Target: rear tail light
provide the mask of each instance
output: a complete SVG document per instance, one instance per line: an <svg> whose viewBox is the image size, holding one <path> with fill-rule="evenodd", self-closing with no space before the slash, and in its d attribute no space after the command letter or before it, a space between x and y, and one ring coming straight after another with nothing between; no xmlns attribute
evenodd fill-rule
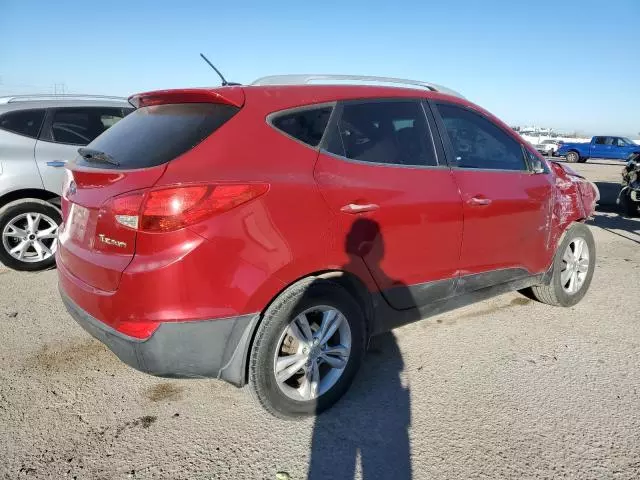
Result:
<svg viewBox="0 0 640 480"><path fill-rule="evenodd" d="M144 198L144 194L140 192L117 197L113 199L112 210L115 216L116 221L122 225L134 229L138 229L139 223L138 224L140 208Z"/></svg>
<svg viewBox="0 0 640 480"><path fill-rule="evenodd" d="M113 215L117 223L128 228L150 232L166 232L180 229L197 223L211 216L225 212L254 199L267 192L269 186L265 184L233 184L231 185L195 185L171 187L146 191L135 192L123 195L111 199L105 209Z"/></svg>

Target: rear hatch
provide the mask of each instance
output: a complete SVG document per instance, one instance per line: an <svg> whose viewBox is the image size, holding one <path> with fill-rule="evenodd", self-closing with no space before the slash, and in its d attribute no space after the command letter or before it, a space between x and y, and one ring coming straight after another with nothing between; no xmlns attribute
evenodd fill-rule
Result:
<svg viewBox="0 0 640 480"><path fill-rule="evenodd" d="M122 273L135 255L139 210L148 191L162 176L169 162L187 153L235 115L245 101L242 88L228 87L214 90L195 89L189 90L152 92L132 97L131 101L138 108L79 151L79 156L69 164L63 192L63 207L64 225L60 233L58 258L70 273L92 287L104 291L113 291L117 289Z"/></svg>

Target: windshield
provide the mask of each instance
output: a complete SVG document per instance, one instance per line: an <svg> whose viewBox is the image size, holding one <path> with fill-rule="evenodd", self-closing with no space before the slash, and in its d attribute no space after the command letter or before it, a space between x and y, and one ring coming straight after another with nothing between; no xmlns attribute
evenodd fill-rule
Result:
<svg viewBox="0 0 640 480"><path fill-rule="evenodd" d="M622 137L621 140L625 143L629 145L637 145L633 141L625 137Z"/></svg>

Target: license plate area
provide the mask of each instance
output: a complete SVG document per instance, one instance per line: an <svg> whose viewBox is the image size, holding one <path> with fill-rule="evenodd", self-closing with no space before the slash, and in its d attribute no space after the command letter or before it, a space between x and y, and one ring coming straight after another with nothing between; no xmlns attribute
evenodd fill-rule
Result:
<svg viewBox="0 0 640 480"><path fill-rule="evenodd" d="M89 209L78 204L72 203L70 209L66 229L70 238L81 244L85 243L90 213Z"/></svg>

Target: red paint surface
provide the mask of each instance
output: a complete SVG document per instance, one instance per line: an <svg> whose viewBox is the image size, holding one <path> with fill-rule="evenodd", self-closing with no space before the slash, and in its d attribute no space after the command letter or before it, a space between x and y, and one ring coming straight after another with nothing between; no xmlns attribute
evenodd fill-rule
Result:
<svg viewBox="0 0 640 480"><path fill-rule="evenodd" d="M422 97L459 102L486 113L468 102L435 93L385 87L311 86L304 87L234 87L204 92L181 91L144 94L149 98L190 98L243 105L234 118L190 151L167 164L143 170L123 171L72 168L77 192L64 200L65 224L61 234L57 256L61 288L84 310L118 330L140 337L150 334L159 322L221 318L262 311L285 286L311 273L344 269L358 276L370 291L387 288L398 282L409 285L505 267L522 267L535 274L548 269L559 238L570 223L592 215L595 192L589 183L566 172L562 167L551 162L549 174L489 172L436 169L391 168L343 161L293 141L266 124L267 114L290 107L350 98L389 97ZM116 224L106 207L111 198L134 190L203 183L213 184L258 183L269 185L268 192L229 211L205 218L186 228L164 233L138 232ZM345 246L352 226L359 217L377 221L384 247L383 251L358 247L360 256ZM376 204L380 209L353 215L340 210L349 203ZM88 210L81 235L71 217L71 203ZM98 234L126 243L126 247L100 243ZM492 200L489 205L478 206L467 203L473 196Z"/></svg>

